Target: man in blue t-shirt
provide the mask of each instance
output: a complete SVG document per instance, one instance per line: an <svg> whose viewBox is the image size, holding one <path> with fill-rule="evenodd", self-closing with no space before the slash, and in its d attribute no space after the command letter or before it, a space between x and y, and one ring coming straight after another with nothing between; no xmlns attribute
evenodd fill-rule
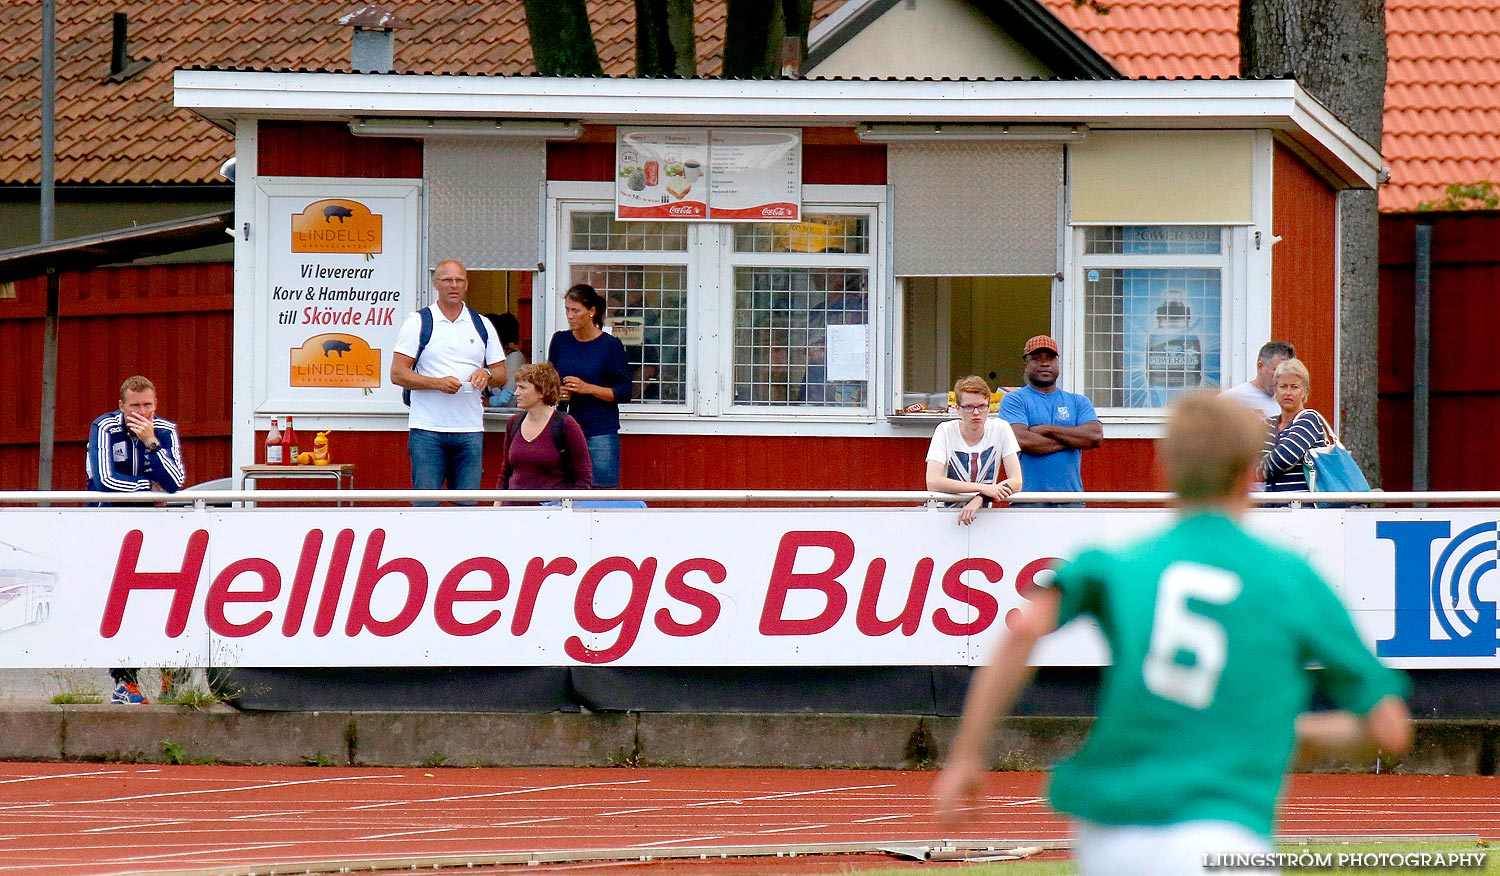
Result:
<svg viewBox="0 0 1500 876"><path fill-rule="evenodd" d="M1049 336L1039 335L1027 340L1023 351L1026 385L1005 395L1000 403L999 416L1011 424L1021 449L1020 457L1025 491L1082 492L1081 469L1081 451L1102 446L1103 431L1092 404L1086 396L1062 390L1056 386L1060 368L1057 342Z"/></svg>

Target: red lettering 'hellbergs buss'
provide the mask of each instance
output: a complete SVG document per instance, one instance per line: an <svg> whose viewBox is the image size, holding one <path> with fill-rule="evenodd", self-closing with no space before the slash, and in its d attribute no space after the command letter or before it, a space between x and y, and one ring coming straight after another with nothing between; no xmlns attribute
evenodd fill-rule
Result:
<svg viewBox="0 0 1500 876"><path fill-rule="evenodd" d="M624 659L644 636L686 642L724 626L734 635L806 641L842 627L862 641L898 633L906 638L927 630L950 641L976 635L1003 621L996 586L1009 578L1021 598L1033 598L1036 577L1056 564L1051 557L1036 558L1010 575L991 558L965 557L939 563L926 556L899 570L886 557L860 557L852 536L832 529L782 532L763 577L749 588L760 604L739 605L724 586L735 572L735 559L698 555L665 562L655 557L604 556L591 562L527 552L503 560L494 556L446 557L436 562L409 555L378 526L360 535L348 527L331 533L317 527L304 530L296 560L231 554L233 540L219 547L215 573L209 567L210 532L197 528L180 545L156 543L146 550L147 533L134 528L123 535L99 621L98 634L106 640L120 635L129 606L131 615L152 611L130 597L143 591L171 591L170 605L163 616L133 620L159 627L168 638L182 637L192 622L224 640L375 637L388 641L430 624L440 636L455 640L523 638L531 631L541 598L560 589L570 595L564 617L548 608L551 621L535 634L560 643L565 657L583 664L607 664Z"/></svg>

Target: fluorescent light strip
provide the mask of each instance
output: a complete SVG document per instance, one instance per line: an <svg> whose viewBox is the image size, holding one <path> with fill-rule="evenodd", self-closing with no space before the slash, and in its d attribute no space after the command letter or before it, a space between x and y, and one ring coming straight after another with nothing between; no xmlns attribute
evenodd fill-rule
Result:
<svg viewBox="0 0 1500 876"><path fill-rule="evenodd" d="M930 123L932 124L863 124L858 127L858 136L861 141L875 143L917 141L1027 141L1080 142L1086 138L1089 129L1084 125L979 125Z"/></svg>
<svg viewBox="0 0 1500 876"><path fill-rule="evenodd" d="M480 137L528 139L565 140L577 139L582 134L582 126L579 122L547 120L477 119L458 118L436 119L412 118L355 118L348 123L351 131L355 136L421 137L438 136Z"/></svg>

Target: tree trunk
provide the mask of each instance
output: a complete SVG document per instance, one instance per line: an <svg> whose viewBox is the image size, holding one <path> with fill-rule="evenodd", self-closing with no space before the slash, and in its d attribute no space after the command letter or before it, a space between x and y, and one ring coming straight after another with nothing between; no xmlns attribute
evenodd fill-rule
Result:
<svg viewBox="0 0 1500 876"><path fill-rule="evenodd" d="M781 72L780 57L781 38L786 33L782 4L763 0L728 0L727 11L723 77L728 78L778 78Z"/></svg>
<svg viewBox="0 0 1500 876"><path fill-rule="evenodd" d="M1379 150L1383 129L1384 90L1387 64L1384 0L1242 0L1240 7L1241 74L1246 77L1294 78L1373 147ZM1378 436L1378 194L1370 191L1343 192L1339 197L1341 253L1339 344L1341 438L1359 460L1373 487L1381 482Z"/></svg>
<svg viewBox="0 0 1500 876"><path fill-rule="evenodd" d="M680 77L690 78L696 75L696 54L694 0L666 0L668 35L674 51L675 59L675 74Z"/></svg>
<svg viewBox="0 0 1500 876"><path fill-rule="evenodd" d="M637 77L668 77L675 75L675 53L669 34L669 24L666 0L635 0Z"/></svg>
<svg viewBox="0 0 1500 876"><path fill-rule="evenodd" d="M593 40L588 14L584 0L525 0L524 5L529 35L537 72L546 76L601 76L603 72Z"/></svg>

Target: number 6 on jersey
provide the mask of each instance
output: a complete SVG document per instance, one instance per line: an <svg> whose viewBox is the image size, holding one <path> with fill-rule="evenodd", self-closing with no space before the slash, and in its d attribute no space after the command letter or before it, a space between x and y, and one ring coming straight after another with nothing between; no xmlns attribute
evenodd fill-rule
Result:
<svg viewBox="0 0 1500 876"><path fill-rule="evenodd" d="M1154 694L1197 710L1205 709L1212 703L1227 657L1227 637L1221 623L1189 609L1188 599L1221 605L1232 601L1241 591L1242 583L1239 577L1221 569L1194 563L1178 562L1165 569L1160 578L1148 651L1142 670L1146 687Z"/></svg>

